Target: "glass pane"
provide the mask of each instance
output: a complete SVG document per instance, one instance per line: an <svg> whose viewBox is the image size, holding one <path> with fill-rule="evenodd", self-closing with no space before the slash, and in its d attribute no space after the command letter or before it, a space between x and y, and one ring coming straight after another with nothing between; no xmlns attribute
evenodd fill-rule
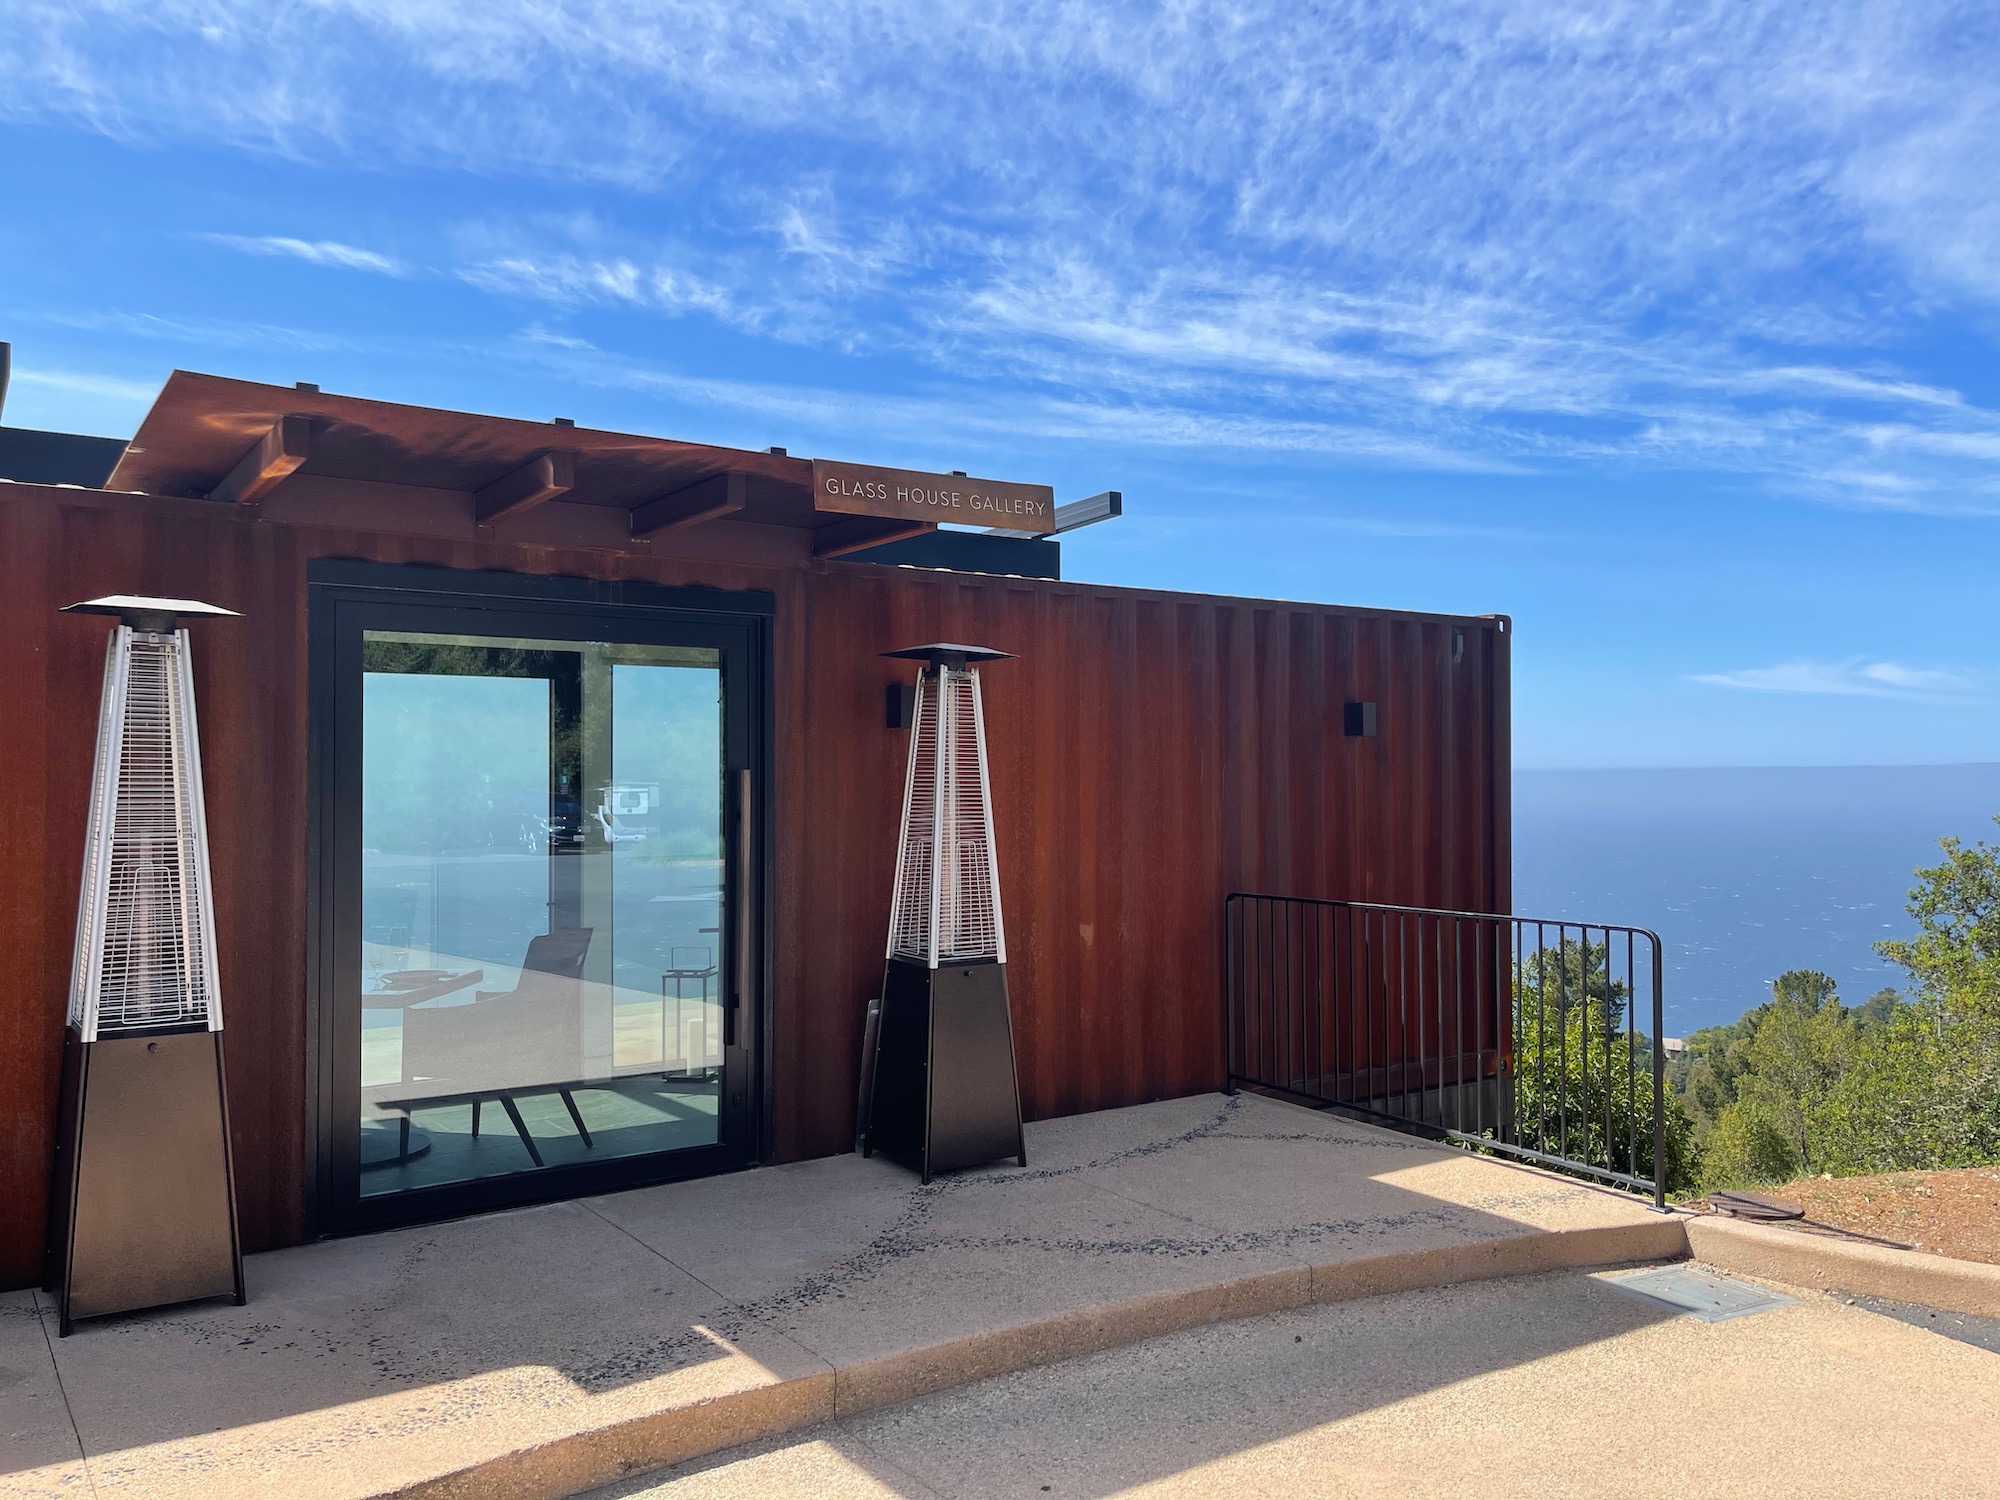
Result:
<svg viewBox="0 0 2000 1500"><path fill-rule="evenodd" d="M361 1149L363 1195L716 1142L721 1063L722 691L719 655L713 650L383 632L365 633L362 747Z"/></svg>

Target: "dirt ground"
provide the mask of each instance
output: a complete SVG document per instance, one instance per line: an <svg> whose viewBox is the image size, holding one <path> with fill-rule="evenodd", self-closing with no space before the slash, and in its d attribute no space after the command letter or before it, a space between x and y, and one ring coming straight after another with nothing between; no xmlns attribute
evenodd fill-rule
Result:
<svg viewBox="0 0 2000 1500"><path fill-rule="evenodd" d="M1925 1252L2000 1265L2000 1166L1939 1171L1923 1171L1839 1178L1814 1178L1796 1181L1774 1190L1774 1195L1802 1205L1810 1222L1854 1231Z"/></svg>

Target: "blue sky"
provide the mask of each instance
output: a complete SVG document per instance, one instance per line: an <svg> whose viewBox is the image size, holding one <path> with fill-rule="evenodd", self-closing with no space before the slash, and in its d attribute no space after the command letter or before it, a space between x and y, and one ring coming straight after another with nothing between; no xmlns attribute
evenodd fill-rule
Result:
<svg viewBox="0 0 2000 1500"><path fill-rule="evenodd" d="M1272 5L658 4L331 0L285 7L220 0L11 4L0 16L0 335L16 344L8 423L127 435L173 366L392 399L1053 484L1064 499L1120 487L1128 514L1065 542L1070 576L1124 583L1515 616L1517 758L1531 766L1953 762L2000 756L2000 11L1989 5Z"/></svg>

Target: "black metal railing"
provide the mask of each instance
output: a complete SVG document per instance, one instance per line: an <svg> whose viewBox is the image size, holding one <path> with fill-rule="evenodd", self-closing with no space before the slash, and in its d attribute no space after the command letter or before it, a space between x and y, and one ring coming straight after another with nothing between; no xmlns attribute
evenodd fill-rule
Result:
<svg viewBox="0 0 2000 1500"><path fill-rule="evenodd" d="M1225 994L1228 1088L1249 1084L1455 1142L1651 1194L1663 1209L1667 1182L1661 944L1656 934L1639 927L1234 892L1228 896Z"/></svg>

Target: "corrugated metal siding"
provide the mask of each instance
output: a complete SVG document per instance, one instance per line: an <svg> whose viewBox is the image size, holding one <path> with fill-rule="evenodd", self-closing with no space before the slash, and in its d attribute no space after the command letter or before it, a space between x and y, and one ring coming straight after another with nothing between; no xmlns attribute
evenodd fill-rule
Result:
<svg viewBox="0 0 2000 1500"><path fill-rule="evenodd" d="M199 502L134 501L23 487L0 496L1 825L0 989L0 1286L36 1279L104 624L55 613L62 603L117 591L205 598L246 615L195 632L241 1218L249 1249L295 1242L305 1232L308 865L306 564L316 556L762 589L774 592L773 1153L783 1160L844 1150L850 1139L862 1008L880 981L906 738L882 727L882 686L907 668L877 653L937 639L966 640L1019 653L984 676L1023 1101L1034 1119L1216 1088L1221 1078L1222 897L1239 888L1478 909L1505 908L1505 639L1488 623L833 563L779 568L280 525L207 512ZM1344 738L1340 708L1352 698L1380 704L1379 737ZM1450 664L1452 629L1465 632L1464 661Z"/></svg>
<svg viewBox="0 0 2000 1500"><path fill-rule="evenodd" d="M787 813L802 859L784 864L778 911L794 916L778 936L779 1076L839 1070L837 1085L788 1090L778 1100L779 1144L787 1155L839 1150L848 1135L862 1004L879 982L904 738L880 728L881 650L942 638L995 646L1022 658L985 669L990 749L1024 1104L1033 1119L1213 1089L1221 1080L1222 896L1235 888L1487 910L1505 897L1495 866L1505 858L1494 823L1493 667L1506 646L1496 627L1296 606L835 566L809 580L802 757L786 757L800 788ZM1351 699L1379 703L1379 736L1347 739L1341 709ZM1464 633L1464 659L1451 664L1452 630Z"/></svg>

